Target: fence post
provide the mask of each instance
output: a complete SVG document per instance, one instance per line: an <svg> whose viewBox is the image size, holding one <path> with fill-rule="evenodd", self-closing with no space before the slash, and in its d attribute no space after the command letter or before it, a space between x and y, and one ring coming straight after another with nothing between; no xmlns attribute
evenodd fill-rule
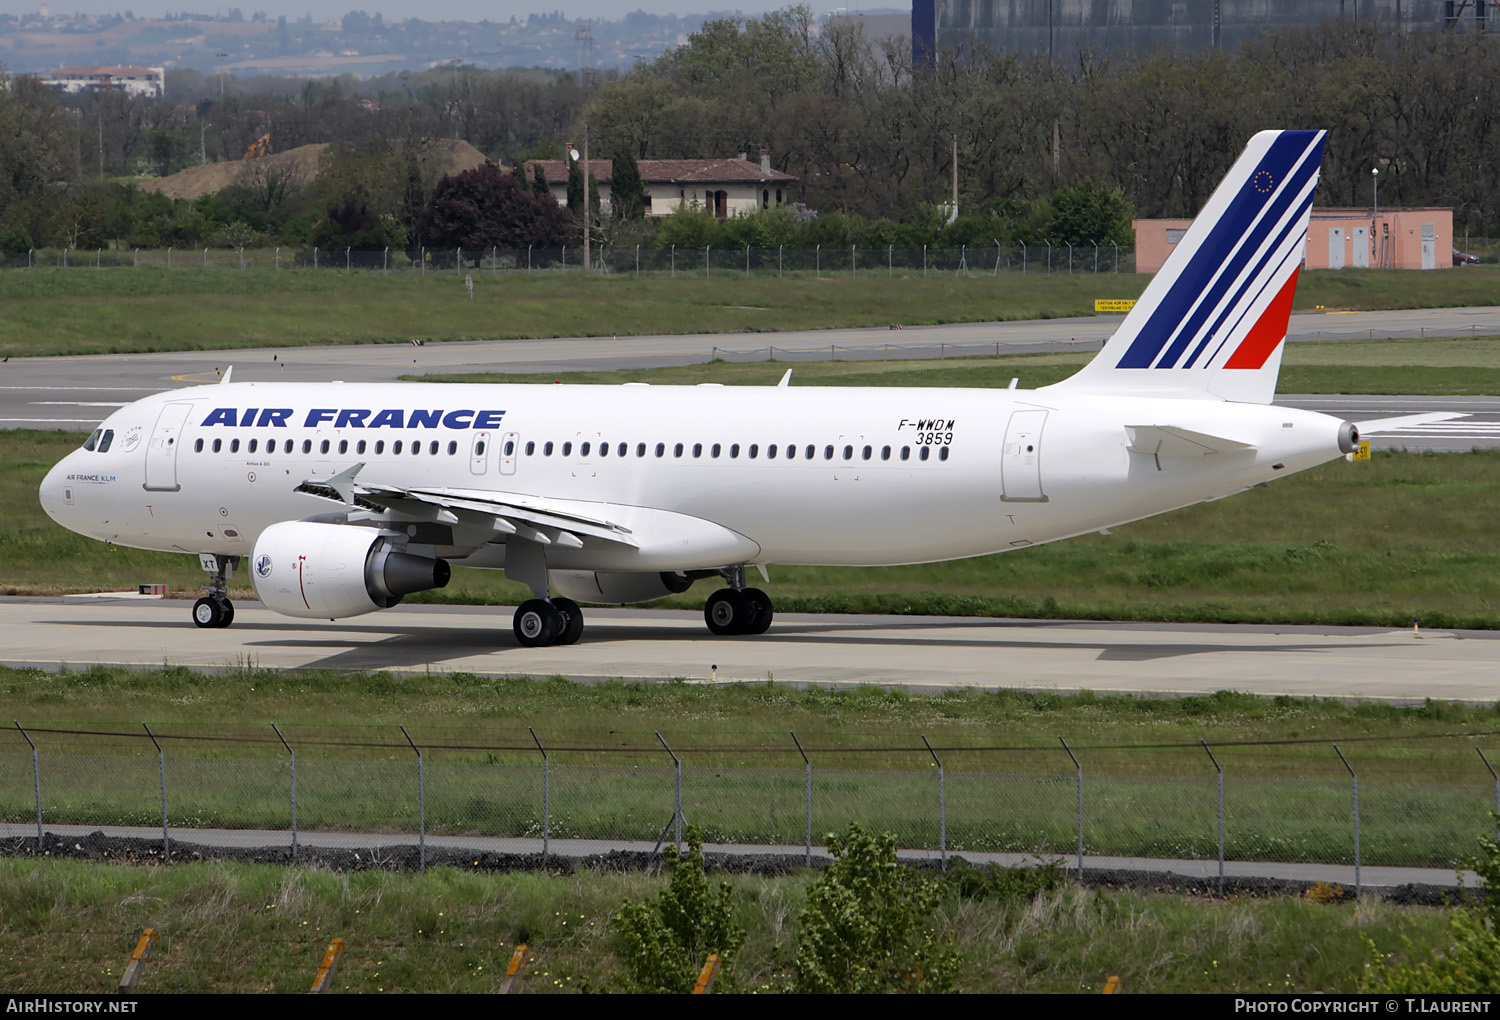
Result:
<svg viewBox="0 0 1500 1020"><path fill-rule="evenodd" d="M244 250L243 245L239 249L239 260L241 270L245 269Z"/></svg>
<svg viewBox="0 0 1500 1020"><path fill-rule="evenodd" d="M313 268L316 269L318 268L318 260L319 248L316 246L314 246L313 251Z"/></svg>
<svg viewBox="0 0 1500 1020"><path fill-rule="evenodd" d="M62 266L66 269L68 266L68 261L67 257L69 248L65 246L62 252Z"/></svg>
<svg viewBox="0 0 1500 1020"><path fill-rule="evenodd" d="M783 268L783 261L784 245L778 245L778 279L782 278Z"/></svg>
<svg viewBox="0 0 1500 1020"><path fill-rule="evenodd" d="M528 275L532 272L532 244L528 244L527 253L527 269Z"/></svg>
<svg viewBox="0 0 1500 1020"><path fill-rule="evenodd" d="M1083 857L1083 775L1081 765L1064 738L1060 736L1059 740L1075 766L1077 790L1077 849L1078 877L1081 882L1084 874Z"/></svg>
<svg viewBox="0 0 1500 1020"><path fill-rule="evenodd" d="M888 278L893 278L893 245L888 245Z"/></svg>
<svg viewBox="0 0 1500 1020"><path fill-rule="evenodd" d="M427 260L425 246L419 246L419 263L421 275L425 277L425 269Z"/></svg>
<svg viewBox="0 0 1500 1020"><path fill-rule="evenodd" d="M1099 271L1099 247L1096 241L1091 241L1095 249L1094 256L1094 273L1097 275Z"/></svg>
<svg viewBox="0 0 1500 1020"><path fill-rule="evenodd" d="M172 268L172 253L173 249L170 245L167 250L167 267L168 269Z"/></svg>
<svg viewBox="0 0 1500 1020"><path fill-rule="evenodd" d="M561 249L561 269L564 273L566 270L566 246L564 245Z"/></svg>
<svg viewBox="0 0 1500 1020"><path fill-rule="evenodd" d="M682 841L682 823L683 819L682 808L682 768L680 760L659 732L655 734L674 762L675 773L674 832L675 841L680 852Z"/></svg>
<svg viewBox="0 0 1500 1020"><path fill-rule="evenodd" d="M1482 761L1490 772L1494 781L1494 801L1496 814L1500 816L1500 777L1480 748L1476 744L1475 749ZM39 833L40 831L40 809L38 816ZM1500 838L1500 830L1497 830L1497 838Z"/></svg>
<svg viewBox="0 0 1500 1020"><path fill-rule="evenodd" d="M635 247L635 274L638 278L640 274L640 246L638 243Z"/></svg>
<svg viewBox="0 0 1500 1020"><path fill-rule="evenodd" d="M1113 243L1115 259L1114 260L1114 272L1118 275L1119 269L1119 244Z"/></svg>
<svg viewBox="0 0 1500 1020"><path fill-rule="evenodd" d="M1017 240L1023 250L1023 258L1022 267L1023 275L1026 274L1028 249L1024 241Z"/></svg>
<svg viewBox="0 0 1500 1020"><path fill-rule="evenodd" d="M492 245L491 265L492 271L492 276L498 273L498 245Z"/></svg>
<svg viewBox="0 0 1500 1020"><path fill-rule="evenodd" d="M274 269L279 271L279 245L275 249L274 255L275 259L274 264Z"/></svg>
<svg viewBox="0 0 1500 1020"><path fill-rule="evenodd" d="M671 273L670 271L671 278L675 278L675 243L671 245Z"/></svg>
<svg viewBox="0 0 1500 1020"><path fill-rule="evenodd" d="M463 263L462 248L460 247L456 249L456 271L462 271Z"/></svg>
<svg viewBox="0 0 1500 1020"><path fill-rule="evenodd" d="M1218 810L1218 896L1223 899L1224 891L1224 861L1225 857L1224 846L1224 798L1223 771L1205 740L1199 739L1216 770L1217 774Z"/></svg>
<svg viewBox="0 0 1500 1020"><path fill-rule="evenodd" d="M143 726L158 751L160 791L161 795L163 835L163 861L169 860L170 854L170 845L168 827L167 798L165 778L164 755L163 749L155 737L151 732L148 725L143 722Z"/></svg>
<svg viewBox="0 0 1500 1020"><path fill-rule="evenodd" d="M1050 274L1052 270L1052 246L1050 241L1046 241L1047 253L1046 273Z"/></svg>
<svg viewBox="0 0 1500 1020"><path fill-rule="evenodd" d="M705 276L707 279L710 275L710 258L711 246L705 246Z"/></svg>
<svg viewBox="0 0 1500 1020"><path fill-rule="evenodd" d="M817 244L815 248L815 278L820 278L820 255L821 245Z"/></svg>
<svg viewBox="0 0 1500 1020"><path fill-rule="evenodd" d="M346 271L352 269L352 246L346 246Z"/></svg>
<svg viewBox="0 0 1500 1020"><path fill-rule="evenodd" d="M925 243L922 248L922 260L923 278L925 279L927 275L927 246Z"/></svg>
<svg viewBox="0 0 1500 1020"><path fill-rule="evenodd" d="M291 829L292 836L291 849L291 857L295 860L297 854L298 842L297 800L296 785L295 762L295 753L276 724L272 723L273 729L290 755L290 783Z"/></svg>
<svg viewBox="0 0 1500 1020"><path fill-rule="evenodd" d="M203 251L203 268L208 268L208 258L209 248L205 247Z"/></svg>
<svg viewBox="0 0 1500 1020"><path fill-rule="evenodd" d="M102 248L96 249L96 268L102 268Z"/></svg>
<svg viewBox="0 0 1500 1020"><path fill-rule="evenodd" d="M1065 242L1068 250L1068 269L1069 275L1073 275L1073 247L1071 242Z"/></svg>
<svg viewBox="0 0 1500 1020"><path fill-rule="evenodd" d="M383 273L388 275L389 261L389 246L386 246L383 253L383 265L382 269Z"/></svg>
<svg viewBox="0 0 1500 1020"><path fill-rule="evenodd" d="M39 764L37 747L26 732L20 725L18 721L14 721L15 726L27 741L31 748L32 756L37 827L37 854L42 852L43 833L42 811L40 795Z"/></svg>
<svg viewBox="0 0 1500 1020"><path fill-rule="evenodd" d="M138 268L139 260L139 249L137 246L134 250L133 261L133 268Z"/></svg>
<svg viewBox="0 0 1500 1020"><path fill-rule="evenodd" d="M1362 893L1361 872L1360 831L1359 799L1357 774L1335 743L1333 748L1351 775L1355 870L1355 893L1356 899L1360 898Z"/></svg>
<svg viewBox="0 0 1500 1020"><path fill-rule="evenodd" d="M545 871L549 849L550 831L550 760L549 755L537 736L533 728L527 727L543 758L543 835L542 866Z"/></svg>
<svg viewBox="0 0 1500 1020"><path fill-rule="evenodd" d="M422 753L411 739L404 725L400 725L400 729L417 756L418 766L419 822L419 870L425 872L425 799L424 762Z"/></svg>
<svg viewBox="0 0 1500 1020"><path fill-rule="evenodd" d="M792 735L792 741L796 746L796 752L802 756L802 767L807 775L807 789L802 800L802 814L807 822L807 842L802 862L810 868L813 863L813 761L802 748L802 741L796 738L796 729L789 730ZM37 841L42 837L42 808L36 807L36 823ZM40 805L40 795L37 795L37 805Z"/></svg>
<svg viewBox="0 0 1500 1020"><path fill-rule="evenodd" d="M922 739L934 761L938 765L939 777L940 836L940 858L942 869L946 871L946 832L945 773L943 765L925 735L921 735Z"/></svg>
<svg viewBox="0 0 1500 1020"><path fill-rule="evenodd" d="M991 238L995 241L997 248L997 254L992 275L997 277L1003 253L1002 246L997 238Z"/></svg>
<svg viewBox="0 0 1500 1020"><path fill-rule="evenodd" d="M34 248L30 248L28 251L28 268L34 268L34 263L33 259L34 253Z"/></svg>
<svg viewBox="0 0 1500 1020"><path fill-rule="evenodd" d="M857 245L851 245L851 278L857 278Z"/></svg>
<svg viewBox="0 0 1500 1020"><path fill-rule="evenodd" d="M747 243L746 248L746 273L747 279L750 275L750 247Z"/></svg>

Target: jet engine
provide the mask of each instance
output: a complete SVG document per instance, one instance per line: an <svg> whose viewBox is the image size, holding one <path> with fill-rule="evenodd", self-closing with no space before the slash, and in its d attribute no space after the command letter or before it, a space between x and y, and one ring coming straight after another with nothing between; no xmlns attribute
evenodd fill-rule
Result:
<svg viewBox="0 0 1500 1020"><path fill-rule="evenodd" d="M364 527L300 521L279 523L264 530L255 543L250 557L250 578L258 596L267 607L288 616L329 619L353 616L397 605L406 594L447 586L452 572L446 560L411 554L378 530Z"/></svg>
<svg viewBox="0 0 1500 1020"><path fill-rule="evenodd" d="M645 602L686 591L695 579L687 575L673 572L623 572L555 570L550 573L551 584L563 595L580 602L603 604L621 604Z"/></svg>

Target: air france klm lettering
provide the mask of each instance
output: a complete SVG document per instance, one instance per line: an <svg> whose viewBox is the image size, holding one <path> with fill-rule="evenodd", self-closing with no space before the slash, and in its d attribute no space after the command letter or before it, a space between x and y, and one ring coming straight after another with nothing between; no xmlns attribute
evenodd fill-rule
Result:
<svg viewBox="0 0 1500 1020"><path fill-rule="evenodd" d="M1357 427L1323 414L1271 406L1323 148L1323 132L1281 131L1256 134L1103 351L1071 379L1035 390L538 386L401 384L343 385L231 382L156 395L116 411L42 482L41 501L51 517L72 530L117 544L198 554L213 579L192 613L199 627L226 626L233 618L226 579L242 558L263 604L291 617L337 619L396 605L404 595L446 585L451 564L503 570L533 593L515 612L514 631L522 645L567 644L583 634L582 603L630 603L666 596L707 577L728 582L707 599L705 620L714 634L760 634L772 621L772 599L746 582L747 571L777 564L883 565L936 561L1007 551L1074 536L1238 492L1355 450Z"/></svg>

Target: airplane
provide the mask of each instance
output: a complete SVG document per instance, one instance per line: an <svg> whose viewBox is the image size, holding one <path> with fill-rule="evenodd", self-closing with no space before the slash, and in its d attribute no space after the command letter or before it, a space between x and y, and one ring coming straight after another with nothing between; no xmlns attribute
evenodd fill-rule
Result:
<svg viewBox="0 0 1500 1020"><path fill-rule="evenodd" d="M39 492L45 512L66 528L107 542L198 555L211 580L191 612L198 627L228 627L234 616L227 580L245 558L254 592L267 607L294 618L337 619L392 607L409 594L446 586L452 564L502 570L532 593L514 612L513 632L523 647L572 644L584 633L582 603L629 604L680 593L702 577L725 581L705 602L706 626L716 635L763 634L774 619L772 599L746 577L773 565L899 565L987 555L1070 538L1249 489L1356 451L1360 428L1333 416L1272 405L1325 140L1323 131L1281 130L1256 133L1104 348L1075 376L1035 389L791 387L788 375L775 387L292 383L231 381L155 394L118 410L47 474Z"/></svg>

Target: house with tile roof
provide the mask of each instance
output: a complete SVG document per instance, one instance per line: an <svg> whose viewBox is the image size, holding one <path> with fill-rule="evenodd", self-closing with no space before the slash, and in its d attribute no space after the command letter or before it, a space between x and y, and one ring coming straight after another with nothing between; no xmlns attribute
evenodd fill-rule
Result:
<svg viewBox="0 0 1500 1020"><path fill-rule="evenodd" d="M769 154L763 151L758 165L742 153L735 159L640 160L638 165L647 196L644 210L648 216L668 216L682 204L706 209L721 220L754 210L791 203L791 189L799 179L771 168ZM551 193L560 204L566 205L568 163L562 160L535 160L523 164L528 182L532 179L535 167L540 167ZM610 213L612 160L591 158L588 169L598 183L601 212Z"/></svg>
<svg viewBox="0 0 1500 1020"><path fill-rule="evenodd" d="M164 68L129 65L63 67L42 76L43 81L54 88L69 93L88 91L122 91L138 95L157 98L164 96Z"/></svg>

